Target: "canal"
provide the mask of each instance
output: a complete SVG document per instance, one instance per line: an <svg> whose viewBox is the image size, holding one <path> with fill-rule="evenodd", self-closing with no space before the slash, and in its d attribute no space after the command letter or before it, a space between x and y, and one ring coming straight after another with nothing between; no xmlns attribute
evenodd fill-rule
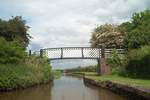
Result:
<svg viewBox="0 0 150 100"><path fill-rule="evenodd" d="M69 76L63 76L59 79L55 79L53 83L45 85L42 85L30 88L27 89L14 91L15 92L0 93L0 100L126 100L126 99L120 96L109 91L104 89L91 86L89 86L85 85L82 78L73 77Z"/></svg>

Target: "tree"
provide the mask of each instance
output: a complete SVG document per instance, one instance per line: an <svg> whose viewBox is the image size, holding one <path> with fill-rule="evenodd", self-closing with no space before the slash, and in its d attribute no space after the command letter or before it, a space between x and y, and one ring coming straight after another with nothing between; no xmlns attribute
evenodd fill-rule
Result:
<svg viewBox="0 0 150 100"><path fill-rule="evenodd" d="M7 41L12 41L16 40L20 42L25 49L28 45L29 43L29 40L31 37L27 32L29 28L30 27L26 26L26 21L21 18L23 17L19 16L15 16L17 17L11 17L13 18L7 21L0 19L0 37L4 37Z"/></svg>
<svg viewBox="0 0 150 100"><path fill-rule="evenodd" d="M106 47L114 48L115 47L121 47L125 46L123 45L124 33L125 32L121 32L117 25L109 24L105 24L100 26L99 25L96 29L95 27L93 34L92 32L92 38L91 36L90 42L92 47L99 47L103 45Z"/></svg>
<svg viewBox="0 0 150 100"><path fill-rule="evenodd" d="M126 22L120 25L124 30L122 31L126 32L126 33L125 37L124 42L127 48L132 48L130 49L137 48L138 48L144 45L150 45L150 10L146 10L144 11L139 13L135 13L133 14L131 22Z"/></svg>
<svg viewBox="0 0 150 100"><path fill-rule="evenodd" d="M21 61L19 60L21 60L27 55L24 49L21 45L20 42L16 41L13 41L9 42L4 39L5 38L0 37L0 63L6 64L7 63L17 63Z"/></svg>

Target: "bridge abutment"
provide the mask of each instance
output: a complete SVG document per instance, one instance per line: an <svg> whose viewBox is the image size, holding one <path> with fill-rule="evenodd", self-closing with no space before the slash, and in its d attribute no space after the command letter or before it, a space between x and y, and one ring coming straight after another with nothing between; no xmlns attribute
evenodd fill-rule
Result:
<svg viewBox="0 0 150 100"><path fill-rule="evenodd" d="M107 64L107 60L105 56L105 47L103 45L101 48L101 57L99 57L99 62L98 60L99 65L98 63L99 69L99 74L102 75L106 75L111 74L111 69L109 65Z"/></svg>
<svg viewBox="0 0 150 100"><path fill-rule="evenodd" d="M105 58L100 58L102 59L97 59L97 63L98 61L97 66L97 70L96 68L98 75L107 75L111 74L111 69L109 65L108 66L107 62Z"/></svg>
<svg viewBox="0 0 150 100"><path fill-rule="evenodd" d="M109 65L108 66L107 62L105 58L101 58L100 61L100 65L99 63L100 67L100 75L106 75L111 74L111 69Z"/></svg>

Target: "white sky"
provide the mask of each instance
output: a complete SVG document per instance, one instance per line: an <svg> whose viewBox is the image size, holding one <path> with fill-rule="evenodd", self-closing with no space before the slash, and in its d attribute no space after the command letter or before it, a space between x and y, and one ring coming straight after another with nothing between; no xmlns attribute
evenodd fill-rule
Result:
<svg viewBox="0 0 150 100"><path fill-rule="evenodd" d="M31 40L30 44L29 49L35 50L39 50L41 48L62 47L69 46L89 46L89 40L94 27L96 27L96 25L107 23L116 23L116 24L129 20L133 12L137 12L145 10L150 8L150 0L0 0L0 18L4 19L8 19L12 16L17 16L15 15L22 16L27 21L27 25L31 27L29 31L29 34L33 37Z"/></svg>

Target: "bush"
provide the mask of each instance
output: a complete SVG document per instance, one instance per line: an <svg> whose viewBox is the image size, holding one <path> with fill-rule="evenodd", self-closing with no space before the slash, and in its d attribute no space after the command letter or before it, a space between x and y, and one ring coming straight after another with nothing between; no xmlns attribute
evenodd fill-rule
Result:
<svg viewBox="0 0 150 100"><path fill-rule="evenodd" d="M107 61L109 62L108 63L112 68L119 67L122 65L121 60L118 54L116 49L115 48L112 52L110 59L109 57Z"/></svg>
<svg viewBox="0 0 150 100"><path fill-rule="evenodd" d="M122 60L118 54L116 49L115 48L112 52L111 57L107 59L107 60L108 65L112 68L112 74L120 75L123 76L127 76L126 73L125 69L123 65L123 61L122 63L123 59Z"/></svg>
<svg viewBox="0 0 150 100"><path fill-rule="evenodd" d="M27 58L23 61L17 64L0 64L0 89L8 89L19 88L23 88L37 84L43 83L47 82L52 79L51 67L50 64L49 64L47 59L45 58L36 57L32 56Z"/></svg>
<svg viewBox="0 0 150 100"><path fill-rule="evenodd" d="M116 49L115 48L112 52L111 57L107 59L107 62L109 66L110 66L112 70L112 74L120 74L122 69L121 70L122 64L121 60L118 54Z"/></svg>
<svg viewBox="0 0 150 100"><path fill-rule="evenodd" d="M137 49L129 51L128 55L127 53L126 62L126 67L125 65L126 70L130 76L134 77L143 78L149 78L150 80L150 46L144 46L140 48L136 50Z"/></svg>
<svg viewBox="0 0 150 100"><path fill-rule="evenodd" d="M8 63L16 63L20 62L20 60L24 58L26 54L24 49L20 44L20 43L16 41L10 42L6 41L4 38L0 38L0 63L5 63L3 64Z"/></svg>

